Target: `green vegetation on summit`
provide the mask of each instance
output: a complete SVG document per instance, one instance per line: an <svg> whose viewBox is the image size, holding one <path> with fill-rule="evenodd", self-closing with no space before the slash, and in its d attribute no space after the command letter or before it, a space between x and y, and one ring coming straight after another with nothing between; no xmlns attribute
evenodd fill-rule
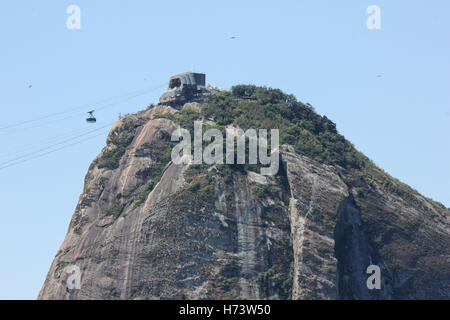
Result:
<svg viewBox="0 0 450 320"><path fill-rule="evenodd" d="M280 145L285 144L292 145L297 153L306 156L319 162L340 167L346 173L344 178L350 186L360 187L370 185L374 182L378 183L385 189L398 195L411 205L424 209L421 201L417 198L418 192L410 187L394 178L379 168L368 158L360 152L342 135L336 130L336 124L325 116L319 116L310 104L305 104L297 100L293 95L285 94L281 90L251 85L237 85L232 87L231 91L223 91L216 93L208 94L199 112L192 108L184 108L175 114L161 114L157 116L168 118L177 123L181 126L192 131L194 121L203 118L212 120L216 123L215 127L224 130L226 126L231 125L244 129L279 129L280 135ZM440 210L446 210L443 205L428 199Z"/></svg>

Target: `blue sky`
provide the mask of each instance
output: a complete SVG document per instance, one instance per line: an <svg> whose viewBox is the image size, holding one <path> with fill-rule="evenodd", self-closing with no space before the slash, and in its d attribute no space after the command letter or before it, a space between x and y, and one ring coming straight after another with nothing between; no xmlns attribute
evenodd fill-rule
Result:
<svg viewBox="0 0 450 320"><path fill-rule="evenodd" d="M450 4L447 0L419 1L348 0L344 1L165 1L10 0L2 2L0 13L0 103L2 115L0 119L0 163L78 134L104 127L95 133L99 136L74 146L25 163L0 170L0 251L2 255L0 266L0 299L36 299L53 258L62 242L83 186L84 176L90 163L104 146L108 127L121 114L137 111L158 100L170 75L190 70L207 73L207 82L225 88L241 83L271 86L293 94L301 101L311 103L317 111L336 122L338 130L383 169L428 196L450 207L450 152L449 148L450 130L450 41ZM92 126L85 123L83 112L102 106L97 101L141 89L159 87L155 90L117 103L97 112L98 123ZM373 3L381 8L381 30L368 30L366 8ZM66 9L73 3L81 8L81 30L68 30ZM4 126L77 107L76 111L50 119L8 128Z"/></svg>

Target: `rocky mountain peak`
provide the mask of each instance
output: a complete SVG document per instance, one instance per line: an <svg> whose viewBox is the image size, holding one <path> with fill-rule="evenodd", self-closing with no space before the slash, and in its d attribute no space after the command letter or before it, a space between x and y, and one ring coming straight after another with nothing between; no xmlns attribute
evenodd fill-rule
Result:
<svg viewBox="0 0 450 320"><path fill-rule="evenodd" d="M219 91L207 94L205 101L184 103L180 108L167 105L151 105L148 109L122 118L112 128L108 136L106 146L91 165L85 178L85 186L73 216L65 239L52 264L46 280L39 295L39 299L371 299L450 299L450 216L447 208L423 196L381 170L336 131L336 124L314 112L313 108L278 90L251 86L236 86L230 91ZM276 128L280 130L280 168L274 176L261 176L258 165L194 164L175 164L171 159L171 151L176 142L171 141L171 134L180 127L192 131L195 119L207 127L222 130L231 125L245 130L249 128ZM367 268L371 265L379 266L381 274L381 289L369 289L367 285ZM80 271L80 288L67 288L68 266L77 266Z"/></svg>

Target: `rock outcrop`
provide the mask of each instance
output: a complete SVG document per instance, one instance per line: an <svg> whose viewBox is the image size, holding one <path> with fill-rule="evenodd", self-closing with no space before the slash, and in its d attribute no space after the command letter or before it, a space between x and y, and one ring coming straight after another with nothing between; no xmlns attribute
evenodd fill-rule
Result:
<svg viewBox="0 0 450 320"><path fill-rule="evenodd" d="M353 183L349 172L341 167L318 162L296 152L291 145L283 145L280 149L280 170L276 176L263 176L257 171L223 165L176 165L170 160L171 134L179 125L168 117L161 118L160 113L175 114L179 111L167 106L157 106L145 111L124 117L111 130L105 148L90 167L85 179L85 186L72 219L65 239L53 262L38 299L450 299L450 210L437 207L435 203L419 195L414 195L420 206L411 204L376 181L369 185ZM381 290L369 290L366 285L368 264L381 267ZM81 273L80 289L67 289L66 266L77 265Z"/></svg>

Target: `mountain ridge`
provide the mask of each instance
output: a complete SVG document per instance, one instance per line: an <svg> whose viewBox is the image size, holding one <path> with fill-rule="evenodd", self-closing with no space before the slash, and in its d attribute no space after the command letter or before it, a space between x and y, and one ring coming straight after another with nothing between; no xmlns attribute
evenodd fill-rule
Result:
<svg viewBox="0 0 450 320"><path fill-rule="evenodd" d="M335 124L326 117L316 114L312 107L277 89L239 84L230 90L207 95L204 104L188 103L178 109L169 106L151 105L148 109L122 118L110 131L105 148L89 167L84 188L64 241L53 262L38 299L148 299L171 298L204 299L407 299L450 298L450 252L450 210L388 175L338 133ZM206 128L214 128L224 131L229 125L244 129L275 128L280 130L280 170L276 176L261 176L256 165L175 165L169 158L174 143L170 141L171 132L180 127L192 130L195 119L203 121ZM366 276L363 272L371 263L380 266L382 275L382 290L369 290L366 286ZM81 272L81 289L66 290L67 275L63 269L71 264L79 265Z"/></svg>

